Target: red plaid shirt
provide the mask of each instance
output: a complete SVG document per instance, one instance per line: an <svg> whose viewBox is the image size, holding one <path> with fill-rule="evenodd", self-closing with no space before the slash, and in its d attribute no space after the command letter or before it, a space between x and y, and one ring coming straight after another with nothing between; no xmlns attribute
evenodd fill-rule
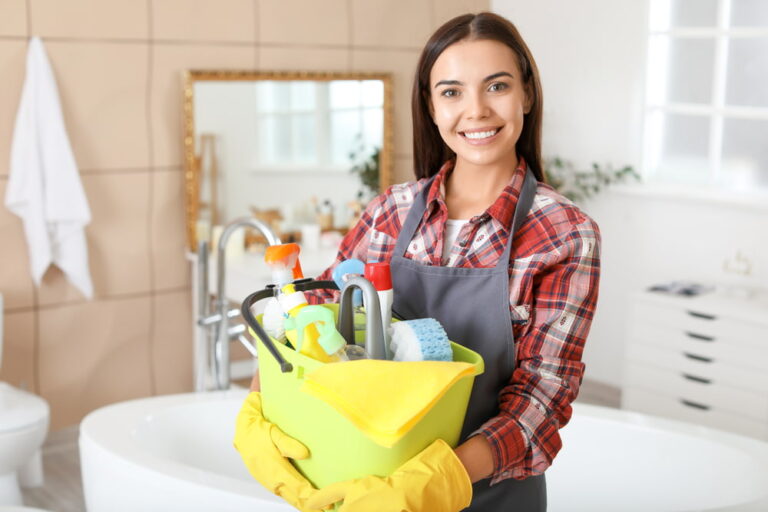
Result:
<svg viewBox="0 0 768 512"><path fill-rule="evenodd" d="M571 402L576 398L584 370L581 358L594 313L598 294L600 233L596 223L571 202L543 183L539 183L532 208L513 243L510 265L510 309L515 339L517 367L498 397L500 409L499 415L488 420L476 433L485 436L491 444L494 466L492 484L507 478L521 479L542 473L551 463L562 445L558 430L568 423L572 413ZM442 260L443 236L447 215L444 180L452 168L452 161L443 166L429 191L424 217L404 256L426 265L481 268L493 267L504 250L526 168L521 158L520 165L509 183L498 198L484 213L472 218L462 229L446 261ZM352 258L368 261L390 261L402 224L416 195L423 189L427 179L392 186L370 203L357 224L343 239L335 264L320 275L318 279L331 279L332 269L341 261ZM338 291L307 294L311 303L337 301Z"/></svg>

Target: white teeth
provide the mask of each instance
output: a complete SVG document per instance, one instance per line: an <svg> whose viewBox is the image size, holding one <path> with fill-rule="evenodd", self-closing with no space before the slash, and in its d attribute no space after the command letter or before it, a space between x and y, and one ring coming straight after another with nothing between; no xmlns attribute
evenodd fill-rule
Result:
<svg viewBox="0 0 768 512"><path fill-rule="evenodd" d="M489 130L491 131L475 132L465 132L464 134L466 138L473 139L481 139L490 137L496 134L498 130Z"/></svg>

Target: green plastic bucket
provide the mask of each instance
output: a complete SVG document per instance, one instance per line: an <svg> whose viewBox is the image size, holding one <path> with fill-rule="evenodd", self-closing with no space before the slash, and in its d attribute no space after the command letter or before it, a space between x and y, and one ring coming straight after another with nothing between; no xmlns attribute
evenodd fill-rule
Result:
<svg viewBox="0 0 768 512"><path fill-rule="evenodd" d="M484 362L479 354L452 342L454 361L468 362L475 365L475 375L463 377L454 384L410 431L392 447L386 448L375 443L331 406L309 394L301 391L304 376L324 364L308 357L275 340L272 341L284 358L294 366L292 372L282 373L278 363L257 336L263 412L266 418L277 425L287 434L302 442L310 450L310 458L293 462L306 478L318 488L340 481L371 475L386 476L440 437L454 448L458 443L475 376L484 372ZM325 306L338 313L338 304L326 304ZM349 385L366 386L366 382L354 382Z"/></svg>

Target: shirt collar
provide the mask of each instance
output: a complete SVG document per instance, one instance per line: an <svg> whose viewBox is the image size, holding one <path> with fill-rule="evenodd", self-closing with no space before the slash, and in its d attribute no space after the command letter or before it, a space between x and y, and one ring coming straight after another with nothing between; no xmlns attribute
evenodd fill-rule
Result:
<svg viewBox="0 0 768 512"><path fill-rule="evenodd" d="M473 218L470 222L479 222L490 217L499 222L505 231L509 230L517 203L527 171L527 165L523 157L518 157L518 165L511 179L497 199L489 207L484 213ZM427 212L431 212L435 208L448 210L445 204L445 181L452 171L455 164L455 160L449 160L442 165L435 178L428 192L427 199Z"/></svg>

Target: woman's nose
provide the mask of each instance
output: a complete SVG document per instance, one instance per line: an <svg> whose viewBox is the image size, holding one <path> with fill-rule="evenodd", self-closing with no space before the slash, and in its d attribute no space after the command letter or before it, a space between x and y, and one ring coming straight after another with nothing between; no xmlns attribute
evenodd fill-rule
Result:
<svg viewBox="0 0 768 512"><path fill-rule="evenodd" d="M482 94L474 94L469 96L466 114L467 119L482 119L489 116L490 108Z"/></svg>

